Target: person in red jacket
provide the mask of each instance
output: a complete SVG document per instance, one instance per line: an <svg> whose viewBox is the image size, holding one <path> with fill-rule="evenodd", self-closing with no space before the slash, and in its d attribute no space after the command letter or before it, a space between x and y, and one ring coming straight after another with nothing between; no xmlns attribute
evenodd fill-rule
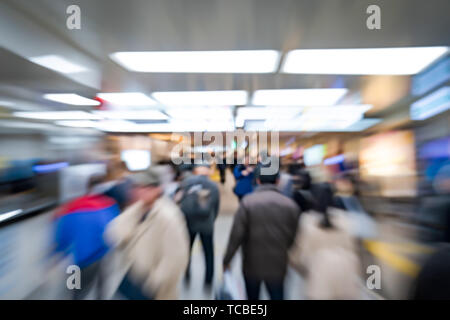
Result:
<svg viewBox="0 0 450 320"><path fill-rule="evenodd" d="M105 256L109 249L108 245L103 241L103 234L108 223L116 217L119 213L119 207L115 201L101 193L99 186L103 181L102 177L96 176L90 179L89 186L89 193L74 200L64 205L56 212L55 219L55 232L54 236L55 246L55 252L61 253L65 256L72 256L73 262L81 269L81 289L74 288L74 298L77 300L84 299L95 285L97 293L97 299L103 299L103 280L101 266L101 260Z"/></svg>

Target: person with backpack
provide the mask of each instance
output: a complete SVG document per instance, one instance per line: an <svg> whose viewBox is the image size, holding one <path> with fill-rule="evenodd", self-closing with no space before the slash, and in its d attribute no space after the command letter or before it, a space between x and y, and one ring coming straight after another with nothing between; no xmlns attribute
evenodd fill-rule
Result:
<svg viewBox="0 0 450 320"><path fill-rule="evenodd" d="M295 201L300 208L302 212L306 212L310 210L315 206L316 200L313 194L312 189L313 189L312 180L310 174L304 168L300 168L293 171L291 180L292 184L292 189L290 193L290 197Z"/></svg>
<svg viewBox="0 0 450 320"><path fill-rule="evenodd" d="M202 164L194 166L193 175L181 182L179 190L176 195L176 199L186 218L188 228L190 237L190 244L191 252L194 241L198 234L201 240L204 252L206 265L205 286L211 287L214 273L214 249L213 244L214 226L215 220L218 214L220 198L219 190L216 184L209 179L210 170L210 166L206 164ZM186 279L190 280L190 262L186 271Z"/></svg>

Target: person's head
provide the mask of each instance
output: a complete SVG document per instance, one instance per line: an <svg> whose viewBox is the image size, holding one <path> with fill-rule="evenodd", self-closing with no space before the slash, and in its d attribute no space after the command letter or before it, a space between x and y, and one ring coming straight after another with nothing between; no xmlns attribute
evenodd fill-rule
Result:
<svg viewBox="0 0 450 320"><path fill-rule="evenodd" d="M271 174L263 173L264 172L260 170L260 172L258 172L257 179L257 183L263 185L267 184L271 184L275 185L278 184L279 178L279 170ZM262 163L261 168L270 168L270 164L263 164Z"/></svg>
<svg viewBox="0 0 450 320"><path fill-rule="evenodd" d="M107 182L108 181L118 180L122 178L127 172L128 170L125 162L121 160L117 159L112 159L107 163L106 176L105 178Z"/></svg>
<svg viewBox="0 0 450 320"><path fill-rule="evenodd" d="M162 193L162 189L160 185L160 178L158 172L153 168L149 168L148 170L136 173L130 176L130 178L133 184L133 197L135 201L143 201L146 206L151 207L156 200L160 197Z"/></svg>
<svg viewBox="0 0 450 320"><path fill-rule="evenodd" d="M195 165L194 170L193 168L193 173L196 175L209 176L211 173L211 169L210 165L206 164L198 164L200 165Z"/></svg>
<svg viewBox="0 0 450 320"><path fill-rule="evenodd" d="M292 178L293 188L299 190L309 190L311 187L311 177L307 170L301 169L296 169L298 170L292 172Z"/></svg>

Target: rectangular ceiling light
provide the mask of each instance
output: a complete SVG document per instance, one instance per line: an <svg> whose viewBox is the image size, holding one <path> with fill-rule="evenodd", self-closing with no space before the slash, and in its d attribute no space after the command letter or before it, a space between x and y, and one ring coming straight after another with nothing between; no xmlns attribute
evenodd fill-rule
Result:
<svg viewBox="0 0 450 320"><path fill-rule="evenodd" d="M179 51L157 52L118 52L110 55L111 59L129 71L140 72L169 73L272 73L277 71L280 58L280 52L273 50L239 50L235 51Z"/></svg>
<svg viewBox="0 0 450 320"><path fill-rule="evenodd" d="M118 93L99 93L97 96L101 99L113 105L122 106L147 106L156 105L157 103L152 99L146 95L142 93L138 92L120 92Z"/></svg>
<svg viewBox="0 0 450 320"><path fill-rule="evenodd" d="M309 120L305 122L300 118L292 120L287 120L283 122L274 123L259 121L253 121L254 123L246 122L246 130L278 131L293 132L356 132L363 131L381 122L381 119L361 119L358 121L342 120L332 121L320 119L313 121Z"/></svg>
<svg viewBox="0 0 450 320"><path fill-rule="evenodd" d="M360 105L341 105L321 107L320 106L316 107L312 107L304 108L302 116L308 116L320 118L335 119L341 119L352 116L356 115L361 116L366 112L372 108L372 105L366 104L362 104Z"/></svg>
<svg viewBox="0 0 450 320"><path fill-rule="evenodd" d="M268 106L266 107L243 107L238 109L237 114L238 117L242 117L246 119L250 119L254 120L272 118L272 117L279 118L291 118L297 115L303 111L303 107L285 107L281 106L281 107Z"/></svg>
<svg viewBox="0 0 450 320"><path fill-rule="evenodd" d="M232 121L209 121L199 120L193 121L175 120L165 123L139 124L130 121L118 120L97 121L96 128L102 131L109 132L121 132L123 133L128 132L141 133L164 132L199 132L212 131L217 132L228 131L232 131L236 130Z"/></svg>
<svg viewBox="0 0 450 320"><path fill-rule="evenodd" d="M164 111L172 118L177 119L193 120L198 119L212 119L229 120L233 118L232 109L228 106L214 106L212 107L174 107L168 108Z"/></svg>
<svg viewBox="0 0 450 320"><path fill-rule="evenodd" d="M305 74L343 74L366 75L406 75L417 74L443 55L448 51L448 47L406 47L402 48L373 48L351 49L315 49L295 50L291 51L287 54L282 67L282 72L286 73Z"/></svg>
<svg viewBox="0 0 450 320"><path fill-rule="evenodd" d="M247 91L235 90L228 91L193 91L171 92L157 92L153 93L153 97L163 104L169 106L226 106L243 105L247 104L248 96Z"/></svg>
<svg viewBox="0 0 450 320"><path fill-rule="evenodd" d="M291 128L296 129L299 131L320 131L339 130L344 129L356 123L362 119L365 112L371 109L372 105L335 105L337 106L321 107L308 107L304 109L299 117L291 119L277 119L272 117L267 120L265 124L269 129L282 131Z"/></svg>
<svg viewBox="0 0 450 320"><path fill-rule="evenodd" d="M117 120L167 120L168 116L158 110L144 110L140 111L93 111L94 114L106 119Z"/></svg>
<svg viewBox="0 0 450 320"><path fill-rule="evenodd" d="M49 69L62 73L67 74L71 74L85 72L90 70L80 65L74 63L70 61L63 57L56 55L45 55L43 56L32 57L28 59L34 63Z"/></svg>
<svg viewBox="0 0 450 320"><path fill-rule="evenodd" d="M95 128L96 124L96 121L86 120L64 120L62 121L56 121L55 124L62 126L77 128Z"/></svg>
<svg viewBox="0 0 450 320"><path fill-rule="evenodd" d="M87 112L79 111L57 111L53 112L49 111L50 112L15 112L12 114L16 117L33 119L46 120L96 120L100 118L93 114Z"/></svg>
<svg viewBox="0 0 450 320"><path fill-rule="evenodd" d="M269 90L259 90L255 91L252 101L252 105L281 106L328 106L336 104L349 90L342 88L327 88L325 89L291 89Z"/></svg>
<svg viewBox="0 0 450 320"><path fill-rule="evenodd" d="M86 98L76 94L45 94L44 97L45 99L55 101L60 103L73 105L84 106L95 106L100 105L100 102L95 100Z"/></svg>
<svg viewBox="0 0 450 320"><path fill-rule="evenodd" d="M254 120L260 120L275 119L273 120L282 119L288 119L293 118L302 113L303 107L282 107L284 106L278 107L269 106L267 107L243 107L238 109L237 113L236 122L236 126L240 127L244 126L245 121Z"/></svg>

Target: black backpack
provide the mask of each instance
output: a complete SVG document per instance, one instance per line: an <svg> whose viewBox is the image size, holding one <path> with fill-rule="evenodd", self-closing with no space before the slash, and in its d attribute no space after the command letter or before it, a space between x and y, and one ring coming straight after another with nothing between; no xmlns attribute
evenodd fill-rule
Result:
<svg viewBox="0 0 450 320"><path fill-rule="evenodd" d="M204 183L198 182L199 183L194 183L187 186L182 190L183 194L180 202L179 203L181 209L185 215L188 220L203 221L209 218L213 211L213 198L211 195L211 190L205 187Z"/></svg>

